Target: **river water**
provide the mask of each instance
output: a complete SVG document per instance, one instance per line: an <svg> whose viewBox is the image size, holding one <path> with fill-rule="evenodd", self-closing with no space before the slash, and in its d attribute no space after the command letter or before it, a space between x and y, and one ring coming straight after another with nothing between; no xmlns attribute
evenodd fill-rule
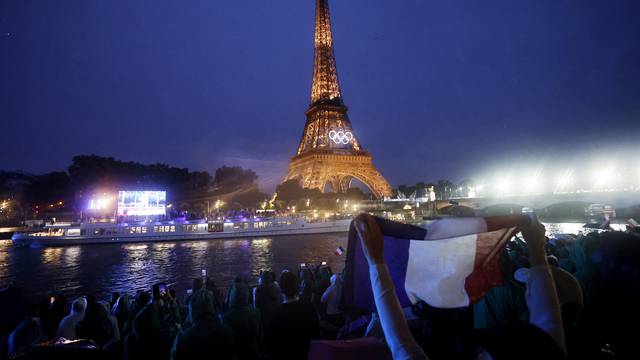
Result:
<svg viewBox="0 0 640 360"><path fill-rule="evenodd" d="M15 285L29 299L39 300L54 291L60 292L69 297L85 294L93 294L99 298L107 298L111 292L130 293L143 289L150 289L153 283L164 282L171 284L180 293L191 287L193 278L201 276L201 270L206 269L208 275L222 287L227 287L236 276L241 276L254 284L261 270L271 270L277 273L286 268L297 269L300 263L318 264L325 260L334 272L343 270L345 255L337 256L334 252L339 245L346 248L347 234L329 234L229 240L213 240L132 244L81 245L66 247L35 248L15 247L10 240L0 240L0 286Z"/></svg>
<svg viewBox="0 0 640 360"><path fill-rule="evenodd" d="M130 293L143 289L150 289L153 283L164 282L171 284L180 293L191 287L193 278L201 276L201 270L206 269L209 276L221 287L227 287L235 276L241 276L254 284L261 270L270 270L278 273L285 268L296 269L300 263L318 264L324 260L337 272L343 270L345 254L339 256L335 255L336 247L343 246L346 250L347 234L329 234L247 239L125 244L83 245L64 247L36 248L14 247L10 240L0 240L0 287L11 284L19 288L28 298L37 299L48 295L54 290L70 297L82 294L93 294L100 298L107 298L111 292ZM548 235L556 233L578 233L584 223L546 223Z"/></svg>

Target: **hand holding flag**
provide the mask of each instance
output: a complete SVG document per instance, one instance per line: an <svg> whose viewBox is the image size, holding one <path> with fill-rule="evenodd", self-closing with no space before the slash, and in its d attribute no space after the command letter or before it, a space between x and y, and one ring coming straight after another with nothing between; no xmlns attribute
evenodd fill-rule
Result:
<svg viewBox="0 0 640 360"><path fill-rule="evenodd" d="M411 225L401 224L363 214L357 217L351 224L344 291L344 304L378 312L385 337L394 358L413 359L429 359L410 333L402 308L421 299L432 306L445 308L467 306L481 297L492 287L500 284L503 280L499 264L500 256L507 243L516 232L522 230L523 236L527 242L532 263L532 279L528 285L526 298L530 313L530 324L546 332L558 347L543 349L542 354L565 358L566 350L557 294L544 252L545 228L537 219L525 216L484 218L462 218L439 220L429 224L423 229Z"/></svg>
<svg viewBox="0 0 640 360"><path fill-rule="evenodd" d="M354 227L362 243L363 252L369 265L384 264L384 239L381 231L373 216L365 213L361 214L353 220Z"/></svg>
<svg viewBox="0 0 640 360"><path fill-rule="evenodd" d="M349 235L344 292L345 304L375 312L369 277L369 265L387 264L401 306L407 306L422 300L436 307L450 308L466 306L475 302L493 287L501 284L503 279L500 264L500 256L506 244L519 229L531 221L527 216L452 218L435 220L424 228L395 222L361 213L352 223Z"/></svg>

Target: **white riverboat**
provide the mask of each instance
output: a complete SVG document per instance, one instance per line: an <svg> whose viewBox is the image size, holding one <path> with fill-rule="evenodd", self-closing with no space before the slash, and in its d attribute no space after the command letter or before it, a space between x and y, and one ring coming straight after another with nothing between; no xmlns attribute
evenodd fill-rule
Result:
<svg viewBox="0 0 640 360"><path fill-rule="evenodd" d="M83 244L94 244L173 241L255 237L333 233L347 232L351 219L324 219L320 221L308 221L300 217L278 217L265 219L258 218L220 221L175 221L153 222L123 223L110 223L52 224L34 229L14 233L12 240L15 245L36 247L47 246L63 246Z"/></svg>

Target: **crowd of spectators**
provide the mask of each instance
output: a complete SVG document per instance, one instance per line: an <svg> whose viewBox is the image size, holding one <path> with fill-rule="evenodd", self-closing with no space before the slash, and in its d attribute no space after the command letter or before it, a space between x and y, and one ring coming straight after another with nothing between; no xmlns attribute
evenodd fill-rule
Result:
<svg viewBox="0 0 640 360"><path fill-rule="evenodd" d="M210 278L194 278L193 288L181 298L172 289L157 295L150 291L139 291L133 296L114 293L109 300L101 301L92 296L79 297L70 302L62 296L54 295L44 301L6 337L5 355L17 358L31 358L44 354L48 356L85 357L89 352L100 358L127 359L187 359L205 357L220 359L263 359L306 358L311 339L335 338L343 318L339 310L339 274L333 274L329 266L323 264L313 268L302 267L296 272L284 270L279 276L270 271L261 271L257 286L252 288L243 278L235 278L225 296ZM325 311L328 305L331 309L330 314Z"/></svg>
<svg viewBox="0 0 640 360"><path fill-rule="evenodd" d="M382 236L376 232L375 225L366 216L358 218L360 235L369 261L373 291L378 311L371 314L344 307L341 301L343 273L333 273L329 265L301 266L295 271L261 272L256 286L252 286L244 279L236 277L224 295L210 278L195 279L191 290L183 296L170 289L158 294L152 291L140 291L132 295L114 293L107 301L88 295L69 300L57 295L49 297L5 336L2 357L26 358L165 359L318 359L322 358L421 359L504 359L517 358L626 359L636 357L635 326L640 323L640 238L636 233L610 231L557 236L545 242L543 225L523 230L523 237L515 237L508 245L502 257L505 277L503 285L494 288L477 303L466 308L438 309L421 302L410 308L400 309L382 257Z"/></svg>

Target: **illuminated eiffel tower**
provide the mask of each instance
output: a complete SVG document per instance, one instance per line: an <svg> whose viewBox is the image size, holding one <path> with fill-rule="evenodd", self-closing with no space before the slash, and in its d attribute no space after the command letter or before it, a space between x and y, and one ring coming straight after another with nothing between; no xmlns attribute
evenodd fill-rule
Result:
<svg viewBox="0 0 640 360"><path fill-rule="evenodd" d="M295 156L291 158L287 175L284 180L297 179L304 188L317 188L323 191L328 183L335 192L346 192L354 178L366 184L376 198L392 195L392 189L373 164L371 155L363 149L353 131L347 113L348 108L344 105L338 79L331 32L328 0L316 0L315 40L313 78L311 92L311 102L306 114L306 124Z"/></svg>

